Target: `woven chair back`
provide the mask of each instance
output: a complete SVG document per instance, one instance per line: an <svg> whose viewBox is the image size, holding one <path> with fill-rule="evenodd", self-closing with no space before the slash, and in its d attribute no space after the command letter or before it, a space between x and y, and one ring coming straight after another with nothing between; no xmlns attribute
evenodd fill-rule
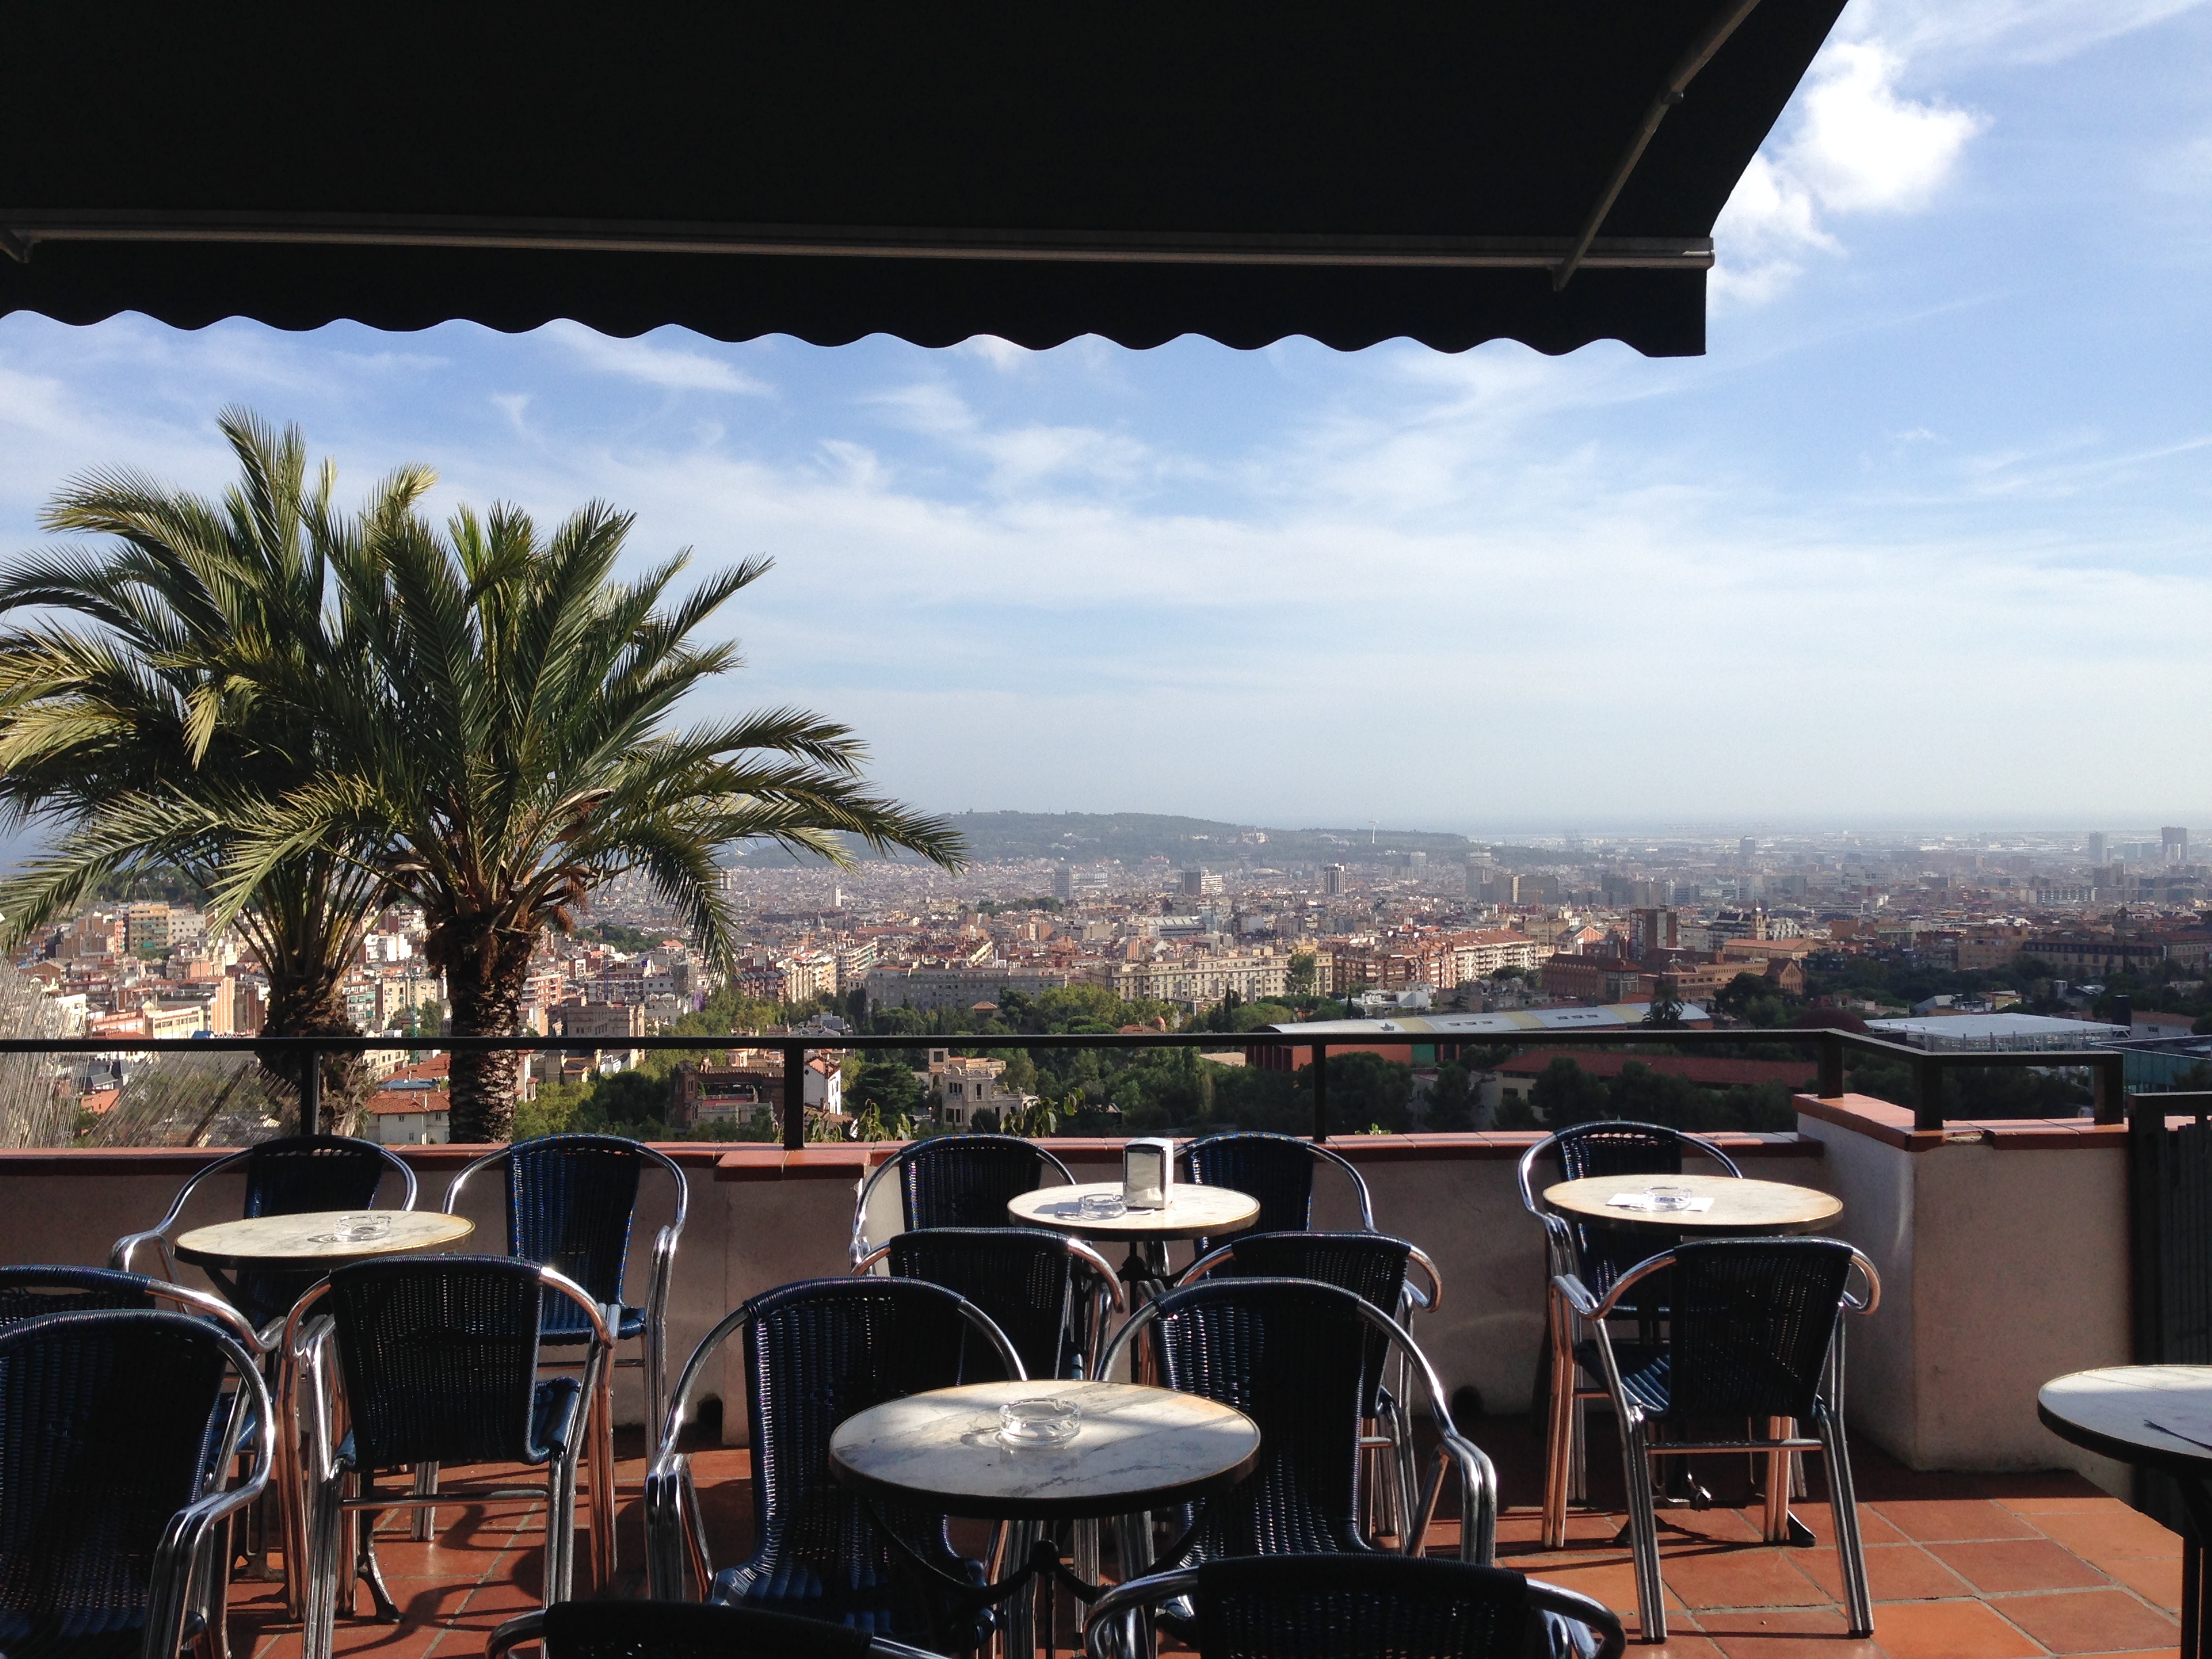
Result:
<svg viewBox="0 0 2212 1659"><path fill-rule="evenodd" d="M411 1464L538 1461L532 1432L538 1362L540 1277L537 1266L499 1256L436 1256L366 1261L341 1267L330 1274L330 1300L355 1443L355 1467L372 1469Z"/></svg>
<svg viewBox="0 0 2212 1659"><path fill-rule="evenodd" d="M374 1205L384 1176L392 1170L392 1158L374 1144L351 1137L302 1135L279 1138L255 1145L246 1152L244 1218L331 1211L362 1211ZM237 1307L258 1329L283 1316L322 1275L314 1272L241 1268L232 1274Z"/></svg>
<svg viewBox="0 0 2212 1659"><path fill-rule="evenodd" d="M76 1312L21 1323L0 1334L0 1646L10 1654L35 1652L48 1641L137 1626L147 1612L155 1552L172 1516L198 1498L226 1414L220 1410L227 1366L216 1328L204 1320L165 1310Z"/></svg>
<svg viewBox="0 0 2212 1659"><path fill-rule="evenodd" d="M1358 1232L1279 1232L1236 1237L1230 1259L1219 1271L1238 1278L1288 1278L1312 1279L1353 1292L1389 1316L1398 1317L1412 1246L1407 1241L1382 1234ZM1362 1410L1369 1417L1376 1416L1389 1340L1386 1334L1369 1325L1363 1334L1365 1370Z"/></svg>
<svg viewBox="0 0 2212 1659"><path fill-rule="evenodd" d="M1195 1596L1197 1648L1202 1659L1522 1659L1528 1653L1532 1620L1525 1577L1518 1572L1447 1561L1385 1556L1317 1559L1270 1558L1211 1561L1200 1567Z"/></svg>
<svg viewBox="0 0 2212 1659"><path fill-rule="evenodd" d="M1166 1386L1229 1405L1254 1419L1262 1435L1259 1464L1245 1480L1199 1509L1187 1561L1246 1555L1310 1554L1366 1549L1358 1522L1357 1475L1365 1389L1367 1323L1342 1291L1306 1280L1209 1279L1163 1296L1151 1336Z"/></svg>
<svg viewBox="0 0 2212 1659"><path fill-rule="evenodd" d="M898 1173L905 1229L1003 1227L1009 1224L1008 1201L1042 1185L1051 1165L1036 1146L1018 1137L988 1134L959 1134L935 1138L908 1151Z"/></svg>
<svg viewBox="0 0 2212 1659"><path fill-rule="evenodd" d="M1305 1142L1294 1137L1259 1132L1235 1132L1204 1137L1184 1146L1177 1158L1182 1178L1195 1183L1231 1188L1258 1200L1260 1209L1252 1230L1264 1233L1304 1230L1310 1224L1315 1157Z"/></svg>
<svg viewBox="0 0 2212 1659"><path fill-rule="evenodd" d="M1718 1240L1683 1244L1675 1249L1668 1340L1668 1414L1717 1418L1813 1417L1852 1258L1852 1246L1842 1241L1815 1237L1764 1240Z"/></svg>
<svg viewBox="0 0 2212 1659"><path fill-rule="evenodd" d="M625 1601L605 1602L570 1601L547 1608L544 1615L546 1659L865 1659L872 1645L866 1633L821 1621L762 1610L708 1604Z"/></svg>
<svg viewBox="0 0 2212 1659"><path fill-rule="evenodd" d="M31 1265L0 1268L0 1330L9 1329L26 1320L59 1313L153 1309L156 1304L143 1277L115 1270L66 1266Z"/></svg>
<svg viewBox="0 0 2212 1659"><path fill-rule="evenodd" d="M1553 1138L1552 1151L1559 1163L1563 1180L1620 1176L1674 1176L1681 1173L1685 1149L1681 1138L1665 1130L1628 1122L1602 1121L1561 1129ZM1571 1215L1566 1218L1574 1237L1583 1281L1601 1297L1623 1273L1667 1246L1672 1236L1656 1236L1650 1231L1617 1227Z"/></svg>
<svg viewBox="0 0 2212 1659"><path fill-rule="evenodd" d="M580 1285L595 1301L605 1305L621 1302L628 1249L645 1159L635 1143L611 1136L562 1133L518 1143L507 1154L507 1190L509 1253L517 1259L554 1268ZM544 1297L541 1316L546 1332L580 1332L588 1325L583 1310L567 1297L549 1291Z"/></svg>
<svg viewBox="0 0 2212 1659"><path fill-rule="evenodd" d="M1060 1236L1030 1229L927 1228L902 1232L889 1242L887 1261L893 1277L922 1280L954 1291L981 1308L1007 1334L1032 1379L1066 1378L1079 1355L1075 1258ZM980 1344L970 1344L971 1381L994 1380L1005 1375L1002 1363Z"/></svg>

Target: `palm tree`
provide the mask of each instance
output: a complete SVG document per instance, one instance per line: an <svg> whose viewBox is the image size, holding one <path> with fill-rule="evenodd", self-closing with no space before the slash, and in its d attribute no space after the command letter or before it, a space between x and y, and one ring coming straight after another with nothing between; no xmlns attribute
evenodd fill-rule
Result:
<svg viewBox="0 0 2212 1659"><path fill-rule="evenodd" d="M850 836L884 854L900 847L957 869L965 848L950 825L867 792L858 774L864 750L846 727L788 708L676 730L668 722L682 697L738 665L734 645L692 638L725 603L767 572L766 560L746 561L672 599L686 553L623 582L613 577L632 518L592 503L544 537L520 510L460 511L442 537L412 514L383 521L341 570L349 615L359 617L374 687L327 707L328 764L313 782L258 802L240 855L217 878L224 904L243 905L270 872L318 848L345 848L425 915L428 961L445 973L454 1035L514 1035L532 954L546 930L568 932L599 884L638 871L711 955L727 963L737 943L714 854L725 843L758 837L846 864ZM455 1141L501 1140L511 1132L519 1056L456 1052L451 1072L452 1132Z"/></svg>
<svg viewBox="0 0 2212 1659"><path fill-rule="evenodd" d="M433 477L414 467L385 479L357 516L333 508L334 470L326 461L310 483L303 438L295 427L278 434L248 412L226 410L218 422L241 473L219 504L123 471L93 474L63 489L42 515L44 529L109 538L94 548L59 547L20 556L0 571L0 611L39 606L57 613L0 631L0 822L41 829L51 847L0 883L0 942L11 946L89 899L105 882L167 863L213 890L234 851L239 826L260 802L306 785L321 769L317 704L360 663L344 610L329 605L328 579L385 526L406 519ZM277 1036L353 1034L340 985L381 904L385 882L373 867L335 845L301 848L262 867L232 921L260 959L270 991L264 1031ZM326 1073L343 1097L358 1064L340 1060ZM271 1069L296 1086L305 1067L272 1063Z"/></svg>

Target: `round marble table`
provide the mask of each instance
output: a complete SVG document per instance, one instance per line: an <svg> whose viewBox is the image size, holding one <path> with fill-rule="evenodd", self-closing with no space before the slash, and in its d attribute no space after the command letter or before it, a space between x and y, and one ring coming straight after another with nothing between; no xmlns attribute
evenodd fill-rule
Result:
<svg viewBox="0 0 2212 1659"><path fill-rule="evenodd" d="M2134 1465L2156 1469L2175 1477L2191 1522L2185 1530L2181 1654L2199 1659L2212 1650L2208 1641L2204 1548L2212 1534L2212 1366L2173 1365L2113 1366L2061 1376L2039 1390L2038 1415L2045 1426L2071 1443Z"/></svg>
<svg viewBox="0 0 2212 1659"><path fill-rule="evenodd" d="M844 1421L832 1434L829 1455L833 1477L846 1486L938 1513L1008 1522L1007 1577L973 1593L975 1603L1003 1606L1004 1650L1012 1659L1026 1659L1038 1647L1033 1590L1046 1591L1042 1632L1050 1655L1053 1587L1063 1582L1085 1601L1099 1589L1063 1565L1045 1523L1058 1518L1114 1519L1126 1563L1149 1559L1150 1510L1196 1500L1244 1479L1256 1462L1262 1437L1257 1425L1242 1413L1204 1398L1155 1387L1094 1380L976 1383L923 1393L870 1408ZM999 1438L1000 1405L1036 1396L1073 1401L1082 1408L1078 1433L1062 1444L1009 1447Z"/></svg>
<svg viewBox="0 0 2212 1659"><path fill-rule="evenodd" d="M475 1231L473 1221L434 1211L369 1212L391 1217L391 1231L374 1240L339 1240L335 1232L342 1216L362 1212L308 1212L256 1218L204 1226L179 1235L172 1248L178 1259L208 1268L276 1270L322 1270L381 1255L417 1253L457 1242Z"/></svg>
<svg viewBox="0 0 2212 1659"><path fill-rule="evenodd" d="M1061 1231L1085 1239L1153 1243L1213 1237L1247 1230L1257 1218L1260 1206L1256 1198L1226 1188L1176 1182L1167 1188L1169 1203L1162 1208L1126 1210L1117 1217L1086 1216L1080 1212L1081 1200L1087 1195L1121 1194L1122 1184L1117 1182L1042 1188L1013 1198L1006 1206L1016 1224Z"/></svg>
<svg viewBox="0 0 2212 1659"><path fill-rule="evenodd" d="M829 1453L834 1476L844 1484L953 1516L986 1519L1098 1518L1183 1504L1234 1484L1251 1470L1260 1450L1260 1429L1241 1412L1201 1397L1158 1388L1096 1381L980 1383L927 1392L874 1407L844 1421L832 1434ZM1011 1401L1040 1397L1073 1401L1083 1412L1076 1437L1063 1444L1009 1447L999 1438L1000 1406Z"/></svg>
<svg viewBox="0 0 2212 1659"><path fill-rule="evenodd" d="M1807 1231L1823 1225L1842 1213L1842 1200L1816 1189L1774 1182L1698 1175L1588 1176L1546 1188L1542 1198L1555 1209L1607 1225L1687 1236L1761 1236ZM1709 1208L1650 1212L1611 1202L1617 1195L1640 1193L1656 1184L1686 1188L1696 1200L1711 1200Z"/></svg>

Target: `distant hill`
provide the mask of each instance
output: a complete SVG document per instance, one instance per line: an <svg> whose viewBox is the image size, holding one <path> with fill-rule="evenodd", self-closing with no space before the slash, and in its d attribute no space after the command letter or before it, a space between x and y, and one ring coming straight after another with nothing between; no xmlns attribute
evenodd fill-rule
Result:
<svg viewBox="0 0 2212 1659"><path fill-rule="evenodd" d="M1419 850L1437 860L1463 858L1472 845L1464 836L1436 832L1358 828L1283 830L1176 816L1138 813L1043 814L1002 811L955 814L950 821L968 840L973 857L982 862L1051 858L1077 863L1111 860L1131 865L1157 856L1183 866L1280 865L1289 862L1358 861Z"/></svg>

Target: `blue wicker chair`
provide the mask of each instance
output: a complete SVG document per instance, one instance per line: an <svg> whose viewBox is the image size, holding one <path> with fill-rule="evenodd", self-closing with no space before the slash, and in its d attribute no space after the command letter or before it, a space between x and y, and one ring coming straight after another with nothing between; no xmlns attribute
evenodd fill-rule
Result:
<svg viewBox="0 0 2212 1659"><path fill-rule="evenodd" d="M1200 1659L1534 1659L1534 1656L1591 1656L1593 1659L1620 1659L1626 1636L1618 1616L1590 1597L1506 1570L1445 1561L1370 1556L1319 1560L1256 1558L1211 1561L1194 1568L1139 1578L1110 1589L1094 1607L1084 1630L1088 1659L1132 1659L1131 1621L1146 1609L1171 1602L1188 1603Z"/></svg>
<svg viewBox="0 0 2212 1659"><path fill-rule="evenodd" d="M1262 1435L1259 1464L1243 1482L1182 1514L1181 1537L1168 1547L1163 1565L1170 1571L1238 1556L1378 1553L1363 1522L1358 1474L1371 1334L1379 1334L1419 1382L1440 1436L1436 1477L1428 1482L1399 1540L1400 1553L1419 1555L1449 1467L1456 1478L1462 1508L1461 1559L1486 1565L1495 1556L1496 1477L1487 1457L1455 1429L1435 1372L1401 1325L1352 1291L1310 1279L1213 1278L1171 1291L1139 1309L1115 1335L1100 1362L1105 1376L1139 1334L1148 1335L1158 1376L1166 1386L1231 1405L1255 1420ZM1139 1571L1149 1554L1149 1541L1125 1528L1122 1559Z"/></svg>
<svg viewBox="0 0 2212 1659"><path fill-rule="evenodd" d="M258 1350L212 1318L161 1310L125 1309L25 1317L0 1333L0 1651L19 1659L174 1659L188 1640L210 1633L203 1583L222 1522L262 1495L270 1475L274 1415L258 1365ZM247 1478L230 1490L220 1489L249 1419L255 1425Z"/></svg>
<svg viewBox="0 0 2212 1659"><path fill-rule="evenodd" d="M869 1176L855 1204L849 1255L855 1267L878 1247L868 1237L868 1213L875 1190L884 1180L896 1176L904 1229L1010 1227L1007 1205L1012 1199L1049 1183L1048 1176L1072 1185L1074 1178L1066 1164L1048 1151L1020 1136L963 1133L938 1136L908 1146Z"/></svg>
<svg viewBox="0 0 2212 1659"><path fill-rule="evenodd" d="M1555 1290L1561 1275L1574 1276L1596 1296L1605 1296L1618 1278L1677 1237L1652 1229L1615 1227L1557 1212L1543 1203L1537 1188L1538 1170L1547 1159L1556 1164L1560 1181L1611 1176L1671 1176L1681 1174L1686 1156L1706 1159L1727 1176L1741 1179L1741 1170L1724 1152L1709 1142L1668 1127L1628 1121L1600 1121L1562 1129L1540 1139L1522 1156L1517 1170L1521 1201L1546 1230L1547 1254L1547 1463L1541 1540L1547 1549L1565 1547L1567 1504L1585 1496L1587 1462L1586 1403L1607 1397L1595 1370L1579 1371L1574 1355L1579 1347L1587 1352L1588 1332ZM1649 1320L1664 1300L1664 1283L1654 1281L1626 1312Z"/></svg>
<svg viewBox="0 0 2212 1659"><path fill-rule="evenodd" d="M1415 1310L1431 1310L1441 1304L1441 1275L1426 1255L1407 1241L1381 1233L1292 1231L1243 1235L1192 1264L1177 1282L1188 1285L1215 1273L1238 1278L1291 1278L1313 1279L1352 1291L1373 1306L1391 1312L1411 1334ZM1402 1354L1394 1370L1387 1334L1370 1328L1366 1337L1367 1372L1362 1408L1369 1425L1361 1441L1375 1478L1369 1480L1370 1528L1403 1533L1419 1494L1412 1423L1402 1402L1407 1382ZM1426 1284L1416 1284L1409 1269L1417 1267Z"/></svg>
<svg viewBox="0 0 2212 1659"><path fill-rule="evenodd" d="M378 1490L379 1472L447 1464L518 1463L546 1471L544 1486L474 1488L446 1496L449 1503L543 1502L547 1505L544 1596L549 1604L568 1598L572 1579L578 1465L587 1449L592 1454L591 1519L598 1583L611 1577L612 1467L589 1409L612 1343L593 1298L555 1270L499 1256L412 1256L364 1261L337 1268L295 1308L287 1332L287 1351L300 1356L287 1423L308 1422L308 1442L295 1456L307 1494L305 1659L330 1659L339 1600L351 1606L355 1577L368 1579L381 1620L398 1620L371 1545L375 1519L384 1510L435 1505L436 1493ZM582 1378L538 1376L540 1312L549 1290L578 1306L592 1336ZM355 1522L353 1559L344 1559L348 1518ZM347 1431L340 1436L340 1383Z"/></svg>
<svg viewBox="0 0 2212 1659"><path fill-rule="evenodd" d="M197 1188L219 1176L242 1171L246 1179L242 1218L330 1211L362 1211L374 1206L385 1176L395 1174L403 1184L402 1210L412 1210L416 1194L416 1179L408 1165L383 1146L357 1138L319 1135L285 1137L264 1141L210 1164L184 1184L164 1218L153 1227L118 1240L111 1249L110 1267L129 1272L139 1250L153 1246L167 1278L176 1277L168 1237ZM263 1347L269 1348L294 1304L321 1276L312 1270L241 1270L230 1276L225 1291L263 1335Z"/></svg>
<svg viewBox="0 0 2212 1659"><path fill-rule="evenodd" d="M922 1650L838 1626L750 1608L665 1602L570 1602L520 1616L500 1626L489 1638L485 1659L506 1659L517 1646L538 1645L548 1659L938 1659Z"/></svg>
<svg viewBox="0 0 2212 1659"><path fill-rule="evenodd" d="M1031 1379L1093 1377L1111 1314L1125 1310L1125 1299L1113 1267L1093 1247L1065 1235L1032 1229L925 1227L902 1232L870 1252L854 1268L863 1273L882 1262L893 1278L920 1279L951 1289L980 1308L1010 1340Z"/></svg>
<svg viewBox="0 0 2212 1659"><path fill-rule="evenodd" d="M1295 1136L1254 1131L1232 1131L1206 1136L1186 1143L1176 1154L1180 1178L1189 1182L1229 1188L1258 1199L1261 1208L1250 1231L1261 1233L1301 1231L1310 1227L1314 1173L1318 1167L1331 1166L1350 1182L1358 1210L1360 1230L1372 1232L1375 1227L1371 1198L1364 1180L1352 1164L1325 1146ZM1200 1239L1196 1253L1204 1256L1222 1240Z"/></svg>
<svg viewBox="0 0 2212 1659"><path fill-rule="evenodd" d="M1620 1426L1644 1641L1663 1641L1667 1634L1650 1459L1711 1450L1765 1455L1768 1538L1779 1540L1788 1525L1790 1455L1802 1450L1823 1453L1851 1636L1871 1637L1873 1619L1844 1426L1842 1314L1871 1311L1879 1301L1879 1281L1871 1262L1846 1242L1818 1238L1717 1240L1681 1244L1622 1274L1601 1297L1571 1275L1558 1281L1561 1296L1593 1333L1580 1358L1604 1376ZM1629 1293L1660 1274L1667 1276L1668 1307L1657 1338L1617 1343L1606 1322ZM1678 1431L1747 1419L1765 1431L1711 1440ZM1863 1274L1867 1293L1856 1297L1848 1288L1854 1268ZM1655 1422L1669 1425L1668 1438L1656 1442L1648 1431ZM1791 1432L1792 1422L1810 1422L1814 1437Z"/></svg>
<svg viewBox="0 0 2212 1659"><path fill-rule="evenodd" d="M687 1214L687 1186L681 1169L666 1154L622 1136L556 1134L519 1142L476 1159L455 1176L447 1188L442 1208L454 1213L468 1182L479 1170L504 1165L508 1253L516 1259L553 1268L585 1290L601 1307L617 1342L640 1341L642 1352L617 1364L645 1369L647 1422L657 1426L666 1406L665 1310L673 1267ZM642 1306L623 1302L629 1242L642 1175L649 1166L665 1176L671 1188L672 1219L655 1234L647 1290ZM573 1348L586 1345L592 1334L573 1303L549 1292L544 1303L542 1341L550 1347Z"/></svg>
<svg viewBox="0 0 2212 1659"><path fill-rule="evenodd" d="M961 1382L980 1340L1010 1378L1025 1378L1019 1354L987 1315L951 1291L921 1281L868 1275L799 1281L759 1295L720 1322L694 1352L681 1375L645 1492L651 1585L656 1601L696 1600L764 1608L849 1626L869 1635L968 1651L980 1645L988 1620L958 1613L883 1536L866 1500L831 1480L827 1453L832 1431L847 1418L878 1403ZM740 1334L752 1449L756 1550L744 1564L716 1570L710 1553L686 1455L678 1449L676 1429L724 1341ZM944 1518L879 1502L873 1506L916 1558L957 1580L980 1584L984 1570L953 1550Z"/></svg>

